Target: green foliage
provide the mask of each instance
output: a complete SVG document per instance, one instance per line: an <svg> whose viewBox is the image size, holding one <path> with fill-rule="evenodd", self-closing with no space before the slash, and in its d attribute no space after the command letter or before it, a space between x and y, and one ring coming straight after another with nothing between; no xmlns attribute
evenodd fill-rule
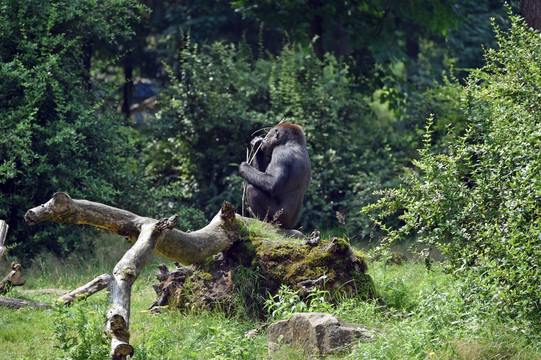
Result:
<svg viewBox="0 0 541 360"><path fill-rule="evenodd" d="M104 313L106 309L107 303L104 298L101 303L90 305L84 302L78 302L69 308L60 304L54 308L53 319L54 326L53 331L56 343L55 346L63 355L59 358L66 359L80 360L93 359L98 360L105 359L109 354L109 342L103 331Z"/></svg>
<svg viewBox="0 0 541 360"><path fill-rule="evenodd" d="M323 50L340 54L349 54L356 59L360 70L375 77L383 75L373 65L393 62L416 57L415 44L419 37L424 36L428 37L448 33L459 21L456 4L445 0L422 1L418 0L397 1L387 0L349 1L334 1L330 2L309 0L293 1L236 0L232 2L233 7L247 16L255 18L288 33L292 40L304 44L309 44L315 36L320 38Z"/></svg>
<svg viewBox="0 0 541 360"><path fill-rule="evenodd" d="M26 210L45 202L57 191L65 191L75 198L81 197L116 205L134 204L137 191L135 179L130 176L136 171L131 140L132 133L122 126L121 120L114 114L99 109L103 102L94 90L90 78L90 60L96 39L114 47L119 39L131 35L127 20L136 17L138 4L131 0L118 0L105 3L91 0L63 1L30 1L5 1L0 8L0 129L2 136L0 140L0 217L10 224L10 237L21 243L14 251L17 256L31 257L45 247L57 253L65 253L77 247L84 248L89 245L78 240L72 229L68 232L57 225L45 224L29 229L23 219Z"/></svg>
<svg viewBox="0 0 541 360"><path fill-rule="evenodd" d="M293 290L283 283L275 296L270 296L265 302L265 307L268 314L268 318L272 321L285 320L295 313L300 312L332 312L334 307L332 303L329 302L329 292L325 290L320 290L316 288L311 289L305 297L301 298L298 291Z"/></svg>
<svg viewBox="0 0 541 360"><path fill-rule="evenodd" d="M269 296L265 303L269 318L275 321L289 318L293 314L297 312L304 312L308 311L308 306L300 297L297 291L291 289L286 285L282 285L275 296Z"/></svg>
<svg viewBox="0 0 541 360"><path fill-rule="evenodd" d="M432 118L429 120L420 159L414 163L417 169L407 171L402 188L382 192L383 197L377 204L364 208L365 212L380 211L380 219L390 214L398 213L403 222L401 227L389 229L389 237L393 242L413 235L427 250L436 245L447 255L451 271L470 280L469 295L481 298L485 307L504 317L513 318L519 316L537 325L541 309L541 291L536 280L541 276L541 254L539 246L541 235L541 211L539 177L541 168L540 135L541 124L539 116L541 109L538 99L541 86L538 56L541 52L541 39L538 33L528 28L516 17L512 17L512 24L509 32L502 32L496 27L498 49L486 49L486 66L473 74L462 93L464 114L468 117L467 129L462 136L458 136L450 143L447 154L435 154L430 151Z"/></svg>
<svg viewBox="0 0 541 360"><path fill-rule="evenodd" d="M266 301L265 296L268 290L262 286L263 279L258 267L255 269L249 268L241 265L233 272L233 283L234 281L237 296L235 300L238 302L238 316L246 316L250 319L260 319L264 318L264 314L263 309Z"/></svg>
<svg viewBox="0 0 541 360"><path fill-rule="evenodd" d="M320 61L311 50L301 46L285 45L279 56L256 58L247 44L230 45L215 43L201 51L198 46L190 47L188 38L180 54L179 74L171 71L171 85L166 88L162 100L163 108L149 125L153 130L153 138L146 150L147 175L156 187L169 189L169 201L189 203L203 210L207 217L215 214L222 201L227 200L240 207L242 183L237 174L238 163L245 160L246 149L254 132L274 125L283 120L301 125L305 132L313 171L312 182L306 195L300 225L305 228L330 227L336 225L335 212L339 210L347 214L352 229L366 235L371 231L368 222L358 216L357 208L373 198L372 190L390 184L400 163L395 157L392 148L386 145L388 134L392 132L392 121L373 126L374 116L366 98L360 93L357 83L346 64L330 54Z"/></svg>

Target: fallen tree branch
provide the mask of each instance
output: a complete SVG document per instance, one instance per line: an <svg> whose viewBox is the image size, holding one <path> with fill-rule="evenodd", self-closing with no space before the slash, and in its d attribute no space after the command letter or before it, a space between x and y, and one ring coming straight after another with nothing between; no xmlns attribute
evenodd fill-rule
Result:
<svg viewBox="0 0 541 360"><path fill-rule="evenodd" d="M140 216L125 210L85 200L76 200L63 193L57 193L46 203L28 210L25 216L25 221L31 226L47 220L64 224L87 224L119 234L126 237L134 245L144 225L156 223L155 219ZM236 215L230 203L228 207L224 205L221 210L207 226L199 230L189 233L178 230L168 231L163 238L158 241L154 250L154 254L187 265L201 261L228 248L236 237L235 231L231 231L234 226L234 220L241 217Z"/></svg>
<svg viewBox="0 0 541 360"><path fill-rule="evenodd" d="M23 307L34 307L48 309L52 308L51 306L44 303L38 302L34 302L21 299L13 298L9 298L2 296L0 296L0 306L11 307L9 308L19 309Z"/></svg>
<svg viewBox="0 0 541 360"><path fill-rule="evenodd" d="M90 296L108 287L112 279L112 275L108 274L102 274L90 282L60 297L58 300L64 303L64 305L70 305L74 301Z"/></svg>
<svg viewBox="0 0 541 360"><path fill-rule="evenodd" d="M132 356L134 351L132 346L129 343L129 324L131 289L132 285L150 258L155 247L158 242L163 239L165 233L169 230L173 229L178 223L178 216L174 216L168 219L162 219L155 223L147 223L143 225L138 239L132 248L129 249L115 267L112 277L109 284L112 305L107 312L107 319L106 332L111 338L111 355L112 359L126 359L127 356Z"/></svg>

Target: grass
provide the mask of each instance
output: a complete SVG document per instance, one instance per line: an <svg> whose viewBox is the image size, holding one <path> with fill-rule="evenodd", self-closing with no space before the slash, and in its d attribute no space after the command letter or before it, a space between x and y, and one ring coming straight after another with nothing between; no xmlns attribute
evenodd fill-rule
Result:
<svg viewBox="0 0 541 360"><path fill-rule="evenodd" d="M533 334L519 321L503 321L475 305L475 300L461 298L461 282L445 272L436 264L429 273L421 263L407 262L402 265L387 265L379 261L369 263L369 271L374 279L381 298L381 302L364 302L354 298L343 299L336 305L324 304L323 308L348 321L362 324L379 330L376 341L358 346L349 354L332 355L325 359L527 359L541 359L540 335ZM245 316L227 317L218 312L195 311L187 313L165 309L159 315L145 310L156 298L151 286L155 282L156 265L165 260L153 258L134 285L132 294L131 341L136 351L134 359L268 359L264 323L247 320ZM103 291L69 308L58 307L51 310L22 309L17 311L0 307L0 359L98 359L107 358L109 342L102 334L108 295ZM127 247L122 238L106 235L101 240L92 256L59 260L50 255L42 255L29 269L24 269L27 280L25 287L13 289L9 296L54 304L55 294L28 293L23 290L51 289L72 289L105 272L110 272ZM275 359L307 359L306 355L286 349L276 354ZM244 336L245 331L260 328L259 334L249 338ZM7 261L3 260L0 272L7 273ZM69 346L73 341L79 346Z"/></svg>

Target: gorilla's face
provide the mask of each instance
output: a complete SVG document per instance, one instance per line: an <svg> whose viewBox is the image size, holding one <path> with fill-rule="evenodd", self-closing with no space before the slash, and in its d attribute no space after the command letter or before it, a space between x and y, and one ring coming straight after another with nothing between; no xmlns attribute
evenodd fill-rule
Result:
<svg viewBox="0 0 541 360"><path fill-rule="evenodd" d="M269 157L272 153L273 149L277 146L286 143L287 139L287 134L282 127L276 126L271 129L266 137L263 141L261 147L262 151Z"/></svg>

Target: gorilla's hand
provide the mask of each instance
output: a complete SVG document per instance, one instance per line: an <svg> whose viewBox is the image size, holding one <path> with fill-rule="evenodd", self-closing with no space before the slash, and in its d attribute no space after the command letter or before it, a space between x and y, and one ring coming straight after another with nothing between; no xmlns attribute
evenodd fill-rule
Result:
<svg viewBox="0 0 541 360"><path fill-rule="evenodd" d="M246 162L242 162L239 167L238 169L238 173L241 177L245 179L246 174L247 170L245 170L251 166Z"/></svg>
<svg viewBox="0 0 541 360"><path fill-rule="evenodd" d="M258 149L256 148L260 146L259 145L264 141L264 138L259 136L255 136L251 141L250 144L252 147L252 149Z"/></svg>

